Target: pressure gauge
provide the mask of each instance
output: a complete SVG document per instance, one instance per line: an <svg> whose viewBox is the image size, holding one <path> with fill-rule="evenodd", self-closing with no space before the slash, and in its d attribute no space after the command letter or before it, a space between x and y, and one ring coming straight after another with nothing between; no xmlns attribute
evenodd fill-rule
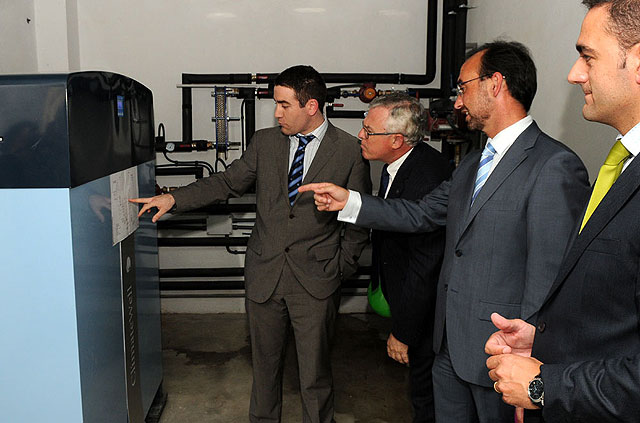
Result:
<svg viewBox="0 0 640 423"><path fill-rule="evenodd" d="M165 150L168 152L173 152L175 149L175 143L171 142L167 142L165 145Z"/></svg>

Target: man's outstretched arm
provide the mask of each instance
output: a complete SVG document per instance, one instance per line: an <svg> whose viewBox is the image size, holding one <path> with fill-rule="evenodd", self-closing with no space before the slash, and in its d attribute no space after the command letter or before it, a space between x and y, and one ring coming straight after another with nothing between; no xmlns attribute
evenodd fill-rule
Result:
<svg viewBox="0 0 640 423"><path fill-rule="evenodd" d="M339 211L343 210L349 198L350 191L331 183L311 183L299 187L298 192L314 191L314 198L318 211Z"/></svg>
<svg viewBox="0 0 640 423"><path fill-rule="evenodd" d="M350 209L349 214L358 217L352 221L344 219L339 215L338 219L344 221L369 228L399 232L425 232L432 231L446 224L450 181L445 181L427 195L420 200L416 201L401 199L385 199L364 194L355 193L330 183L317 183L304 185L298 189L302 192L313 190L315 203L319 211L340 211ZM357 203L357 207L353 207L353 203ZM352 214L351 209L355 210Z"/></svg>

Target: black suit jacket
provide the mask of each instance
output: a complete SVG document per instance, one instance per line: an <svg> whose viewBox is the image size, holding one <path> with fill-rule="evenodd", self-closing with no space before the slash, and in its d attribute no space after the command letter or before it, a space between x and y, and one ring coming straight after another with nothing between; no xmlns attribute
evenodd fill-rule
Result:
<svg viewBox="0 0 640 423"><path fill-rule="evenodd" d="M414 345L425 336L432 337L433 315L435 304L435 295L443 254L445 238L444 227L430 233L401 233L376 230L372 231L373 265L373 279L381 281L383 292L390 306L392 317L392 333L398 340L410 346ZM402 198L417 201L451 176L451 167L443 155L425 143L419 143L413 149L396 174L386 198Z"/></svg>
<svg viewBox="0 0 640 423"><path fill-rule="evenodd" d="M581 423L640 422L640 165L640 159L636 158L616 181L568 250L557 277L538 315L533 355L544 363L541 370L545 394L544 421L549 422L577 422Z"/></svg>

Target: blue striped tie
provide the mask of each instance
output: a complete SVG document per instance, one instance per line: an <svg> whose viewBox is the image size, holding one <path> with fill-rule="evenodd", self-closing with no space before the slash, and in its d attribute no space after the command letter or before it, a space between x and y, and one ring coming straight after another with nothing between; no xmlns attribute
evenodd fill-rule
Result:
<svg viewBox="0 0 640 423"><path fill-rule="evenodd" d="M492 166L492 162L496 151L492 145L488 142L485 147L482 153L475 181L474 189L472 197L471 206L473 203L487 179Z"/></svg>
<svg viewBox="0 0 640 423"><path fill-rule="evenodd" d="M299 144L294 156L291 166L288 178L288 196L290 205L293 206L300 186L303 178L304 158L305 149L307 145L314 137L312 134L307 136L297 135L296 136L299 140Z"/></svg>

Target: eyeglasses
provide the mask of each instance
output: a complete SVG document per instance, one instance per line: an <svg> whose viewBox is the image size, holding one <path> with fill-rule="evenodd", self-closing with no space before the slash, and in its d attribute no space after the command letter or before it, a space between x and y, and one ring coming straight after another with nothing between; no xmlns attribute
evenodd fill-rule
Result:
<svg viewBox="0 0 640 423"><path fill-rule="evenodd" d="M462 96L464 93L464 85L465 85L476 80L480 80L490 76L493 74L484 74L474 78L462 82L458 82L455 89L457 96ZM507 78L503 76L503 80Z"/></svg>
<svg viewBox="0 0 640 423"><path fill-rule="evenodd" d="M364 123L363 122L362 131L364 132L364 136L363 139L369 139L369 137L379 135L393 135L397 134L402 135L406 138L408 136L400 132L380 132L376 133L374 132L370 132L364 127ZM365 112L364 114L365 118L369 112Z"/></svg>
<svg viewBox="0 0 640 423"><path fill-rule="evenodd" d="M408 137L404 134L399 132L380 132L376 133L374 132L370 132L366 129L363 127L362 129L364 133L364 135L363 139L369 139L369 137L379 135L397 135L395 134L403 135L404 137Z"/></svg>

